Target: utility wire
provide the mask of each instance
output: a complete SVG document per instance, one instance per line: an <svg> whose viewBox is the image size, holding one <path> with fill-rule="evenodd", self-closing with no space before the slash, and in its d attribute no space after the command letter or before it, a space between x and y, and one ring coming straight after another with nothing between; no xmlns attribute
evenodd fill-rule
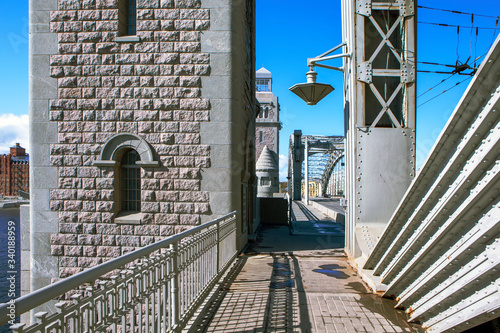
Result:
<svg viewBox="0 0 500 333"><path fill-rule="evenodd" d="M453 10L442 9L429 7L419 5L418 8L433 10L448 12L454 13L457 14L470 15L479 16L483 17L494 18L498 19L498 16L482 15L483 14L470 13Z"/></svg>
<svg viewBox="0 0 500 333"><path fill-rule="evenodd" d="M470 76L465 79L459 82L458 82L453 86L445 90L439 94L424 102L419 105L418 106L418 107L422 106L427 103L431 101L440 96L446 92L447 92L456 87L467 80L471 79L473 77L471 76Z"/></svg>
<svg viewBox="0 0 500 333"><path fill-rule="evenodd" d="M440 26L447 27L457 27L469 29L473 29L475 28L480 29L493 30L497 30L498 28L499 27L492 28L494 27L482 27L464 26L454 25L441 23L427 22L425 22L419 21L418 24L424 24Z"/></svg>
<svg viewBox="0 0 500 333"><path fill-rule="evenodd" d="M418 96L416 97L419 98L429 92L433 89L435 88L449 79L455 75L457 73L455 73L446 78L442 80L442 81L430 88L429 89Z"/></svg>

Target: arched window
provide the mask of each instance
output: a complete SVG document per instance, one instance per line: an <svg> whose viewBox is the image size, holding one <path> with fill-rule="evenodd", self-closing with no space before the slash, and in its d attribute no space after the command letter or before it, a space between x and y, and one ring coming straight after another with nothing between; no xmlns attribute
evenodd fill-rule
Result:
<svg viewBox="0 0 500 333"><path fill-rule="evenodd" d="M120 182L121 212L125 213L128 212L139 212L141 208L141 171L140 167L136 162L141 160L139 154L134 150L128 150L123 155L120 166Z"/></svg>
<svg viewBox="0 0 500 333"><path fill-rule="evenodd" d="M100 158L94 161L95 166L107 168L115 168L113 173L115 182L114 203L115 222L125 224L140 224L142 219L141 206L141 168L154 168L160 166L150 145L143 139L135 134L129 133L120 133L110 138L104 145L100 154Z"/></svg>
<svg viewBox="0 0 500 333"><path fill-rule="evenodd" d="M136 27L137 15L137 11L136 0L120 0L119 13L118 17L119 25L119 32L118 30L120 36L133 36L137 34Z"/></svg>

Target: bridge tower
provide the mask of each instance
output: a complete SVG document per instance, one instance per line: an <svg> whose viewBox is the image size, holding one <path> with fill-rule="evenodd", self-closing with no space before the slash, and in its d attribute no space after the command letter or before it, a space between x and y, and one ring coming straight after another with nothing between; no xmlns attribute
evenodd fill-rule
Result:
<svg viewBox="0 0 500 333"><path fill-rule="evenodd" d="M355 258L363 258L370 253L378 237L390 219L397 205L406 191L415 173L415 120L416 58L415 17L416 1L408 0L377 1L373 0L342 0L343 41L343 53L351 55L344 58L344 104L346 127L346 175L347 197L346 249L349 255Z"/></svg>

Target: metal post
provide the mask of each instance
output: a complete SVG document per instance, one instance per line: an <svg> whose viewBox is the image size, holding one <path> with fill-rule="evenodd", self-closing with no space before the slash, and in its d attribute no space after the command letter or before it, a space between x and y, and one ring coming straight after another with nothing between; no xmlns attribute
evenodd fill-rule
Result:
<svg viewBox="0 0 500 333"><path fill-rule="evenodd" d="M172 308L172 312L171 316L172 320L172 327L177 327L179 320L180 303L179 286L179 279L178 272L179 274L178 259L178 243L174 243L170 245L170 249L172 254L172 269L173 273L171 289Z"/></svg>
<svg viewBox="0 0 500 333"><path fill-rule="evenodd" d="M305 163L304 174L305 178L304 191L304 200L306 205L309 205L309 165L308 160L309 146L307 137L306 136L305 145L305 151L304 155Z"/></svg>
<svg viewBox="0 0 500 333"><path fill-rule="evenodd" d="M216 265L217 273L221 272L220 271L220 223L219 221L216 225L216 230L217 228L216 235Z"/></svg>
<svg viewBox="0 0 500 333"><path fill-rule="evenodd" d="M302 134L301 130L295 130L293 136L292 162L292 177L291 181L292 191L292 200L301 200L301 187L302 177L301 173L303 158L303 147L301 141Z"/></svg>

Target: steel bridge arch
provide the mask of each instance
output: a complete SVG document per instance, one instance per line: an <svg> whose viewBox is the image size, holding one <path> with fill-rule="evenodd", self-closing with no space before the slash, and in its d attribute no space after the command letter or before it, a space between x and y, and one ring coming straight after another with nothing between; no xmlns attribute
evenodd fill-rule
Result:
<svg viewBox="0 0 500 333"><path fill-rule="evenodd" d="M338 164L345 156L344 151L342 150L336 150L331 153L328 161L326 166L325 167L321 180L321 185L323 189L327 189L329 183L332 176L333 171Z"/></svg>

